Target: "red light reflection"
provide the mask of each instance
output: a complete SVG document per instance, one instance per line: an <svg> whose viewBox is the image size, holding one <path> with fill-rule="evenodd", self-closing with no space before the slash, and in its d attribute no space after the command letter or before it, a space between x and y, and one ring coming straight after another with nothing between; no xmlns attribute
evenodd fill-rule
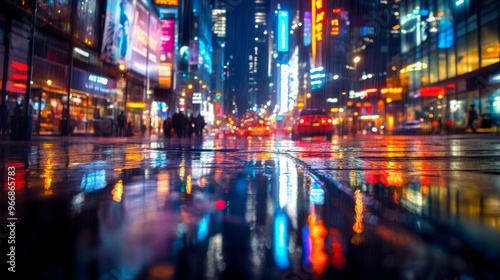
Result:
<svg viewBox="0 0 500 280"><path fill-rule="evenodd" d="M13 172L10 169L6 169L11 167L15 168L14 172L12 177L9 173L7 173L8 179L7 181L9 182L13 179L15 183L14 186L15 186L15 190L21 190L25 188L26 184L26 172L24 164L19 162L9 162L11 163L7 163L5 170L9 171ZM5 190L8 191L8 184L5 184Z"/></svg>

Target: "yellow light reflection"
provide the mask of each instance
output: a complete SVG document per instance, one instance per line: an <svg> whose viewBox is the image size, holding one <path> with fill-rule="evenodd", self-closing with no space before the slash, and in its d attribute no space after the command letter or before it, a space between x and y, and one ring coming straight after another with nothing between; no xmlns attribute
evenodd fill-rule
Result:
<svg viewBox="0 0 500 280"><path fill-rule="evenodd" d="M397 187L401 187L404 185L404 181L403 174L401 171L390 171L388 172L387 181L390 186Z"/></svg>
<svg viewBox="0 0 500 280"><path fill-rule="evenodd" d="M179 176L181 181L183 181L185 176L186 171L185 168L185 159L183 158L179 165Z"/></svg>
<svg viewBox="0 0 500 280"><path fill-rule="evenodd" d="M52 182L54 174L53 167L53 155L52 144L51 144L46 143L42 145L47 152L47 159L46 164L43 170L44 171L40 176L40 178L44 179L44 191L45 189L44 195L49 196L53 194L51 187Z"/></svg>
<svg viewBox="0 0 500 280"><path fill-rule="evenodd" d="M221 178L222 173L222 169L216 169L215 172L214 178L216 182L219 182Z"/></svg>
<svg viewBox="0 0 500 280"><path fill-rule="evenodd" d="M121 180L119 180L115 185L112 190L112 199L117 202L119 202L122 200L123 192L123 181Z"/></svg>
<svg viewBox="0 0 500 280"><path fill-rule="evenodd" d="M362 199L362 194L361 192L358 188L355 192L355 222L353 226L353 229L356 233L351 240L352 244L358 245L362 243L363 239L361 235L363 231L363 211L364 207Z"/></svg>
<svg viewBox="0 0 500 280"><path fill-rule="evenodd" d="M187 194L191 194L192 190L192 177L189 173L189 175L187 175L186 182L186 192Z"/></svg>
<svg viewBox="0 0 500 280"><path fill-rule="evenodd" d="M128 161L142 161L143 159L143 157L141 153L128 153L125 155L125 159L128 163Z"/></svg>
<svg viewBox="0 0 500 280"><path fill-rule="evenodd" d="M349 174L350 182L349 182L351 186L357 186L358 182L358 174L356 170L353 170L349 171Z"/></svg>

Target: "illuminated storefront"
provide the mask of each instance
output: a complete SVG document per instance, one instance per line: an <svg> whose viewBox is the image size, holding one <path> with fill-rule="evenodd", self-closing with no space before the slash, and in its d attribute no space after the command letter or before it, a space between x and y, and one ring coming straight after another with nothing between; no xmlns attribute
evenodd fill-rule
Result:
<svg viewBox="0 0 500 280"><path fill-rule="evenodd" d="M91 70L97 72L97 66L89 62L92 54L91 49L97 46L99 33L99 20L100 16L97 1L93 0L76 2L66 1L37 1L37 29L33 42L31 88L29 95L29 102L26 102L30 62L30 47L29 32L31 17L30 12L35 9L32 1L5 3L16 8L5 9L9 14L0 13L0 17L2 33L9 33L11 40L0 42L0 61L8 60L8 68L0 67L1 80L6 82L2 84L2 109L7 111L1 122L2 132L8 133L13 114L13 108L18 104L28 105L28 115L33 116L33 134L61 134L67 127L67 104L81 107L69 111L83 111L80 119L89 120L82 132L91 132L89 125L96 114L88 110L89 106L94 108L99 108L103 102L93 99L99 96L93 96L92 90L71 85L70 73L72 61L76 64L81 64L79 59L83 57L83 65ZM74 35L75 48L71 49L72 41L64 38L61 34L70 34L71 31ZM110 89L113 85L112 79L107 79L112 82L106 88ZM78 11L76 15L72 15L72 10ZM110 75L101 73L100 77ZM75 88L75 92L67 90ZM70 29L73 23L75 28Z"/></svg>
<svg viewBox="0 0 500 280"><path fill-rule="evenodd" d="M407 116L428 121L435 121L440 120L452 123L456 128L465 128L467 113L471 104L474 104L480 117L479 127L488 128L500 121L500 117L496 112L495 96L498 91L498 84L491 81L490 77L496 74L500 60L499 1L460 1L448 0L426 2L422 1L406 2L402 4L400 21L402 45L401 44L403 68L399 69L401 79L407 87L405 105L407 109ZM429 92L428 88L443 88L443 93Z"/></svg>
<svg viewBox="0 0 500 280"><path fill-rule="evenodd" d="M150 126L153 121L151 116L153 91L158 81L160 61L160 50L162 25L157 15L139 1L129 1L124 5L118 0L107 1L106 16L101 53L101 57L105 62L118 66L123 65L125 74L125 106L124 110L128 121L132 126L134 131L138 132L143 126Z"/></svg>

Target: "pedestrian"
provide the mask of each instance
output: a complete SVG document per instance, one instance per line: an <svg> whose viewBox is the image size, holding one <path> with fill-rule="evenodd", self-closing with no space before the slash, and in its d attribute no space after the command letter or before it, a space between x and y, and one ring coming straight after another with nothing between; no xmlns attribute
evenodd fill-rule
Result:
<svg viewBox="0 0 500 280"><path fill-rule="evenodd" d="M172 116L172 123L174 130L175 135L176 133L177 138L182 138L184 131L184 117L183 113L178 111Z"/></svg>
<svg viewBox="0 0 500 280"><path fill-rule="evenodd" d="M118 137L122 137L123 136L123 132L125 128L126 122L127 124L127 119L124 114L123 111L120 111L120 113L117 118L117 135Z"/></svg>
<svg viewBox="0 0 500 280"><path fill-rule="evenodd" d="M193 134L195 134L196 124L194 116L192 114L188 117L187 124L187 138L192 138Z"/></svg>
<svg viewBox="0 0 500 280"><path fill-rule="evenodd" d="M171 137L172 123L172 119L169 117L168 117L164 120L163 125L163 131L164 135L166 138L170 138Z"/></svg>
<svg viewBox="0 0 500 280"><path fill-rule="evenodd" d="M468 113L468 120L467 127L471 129L473 133L477 133L476 126L477 115L477 111L475 110L475 106L476 105L472 104L470 105L470 109Z"/></svg>
<svg viewBox="0 0 500 280"><path fill-rule="evenodd" d="M206 123L203 116L199 113L195 120L196 124L195 126L196 128L196 132L195 130L196 137L202 137L204 127L206 126Z"/></svg>
<svg viewBox="0 0 500 280"><path fill-rule="evenodd" d="M146 128L146 124L143 122L141 125L141 137L144 137L145 136Z"/></svg>
<svg viewBox="0 0 500 280"><path fill-rule="evenodd" d="M13 115L16 116L23 116L23 102L20 102L19 104L18 102L14 109Z"/></svg>

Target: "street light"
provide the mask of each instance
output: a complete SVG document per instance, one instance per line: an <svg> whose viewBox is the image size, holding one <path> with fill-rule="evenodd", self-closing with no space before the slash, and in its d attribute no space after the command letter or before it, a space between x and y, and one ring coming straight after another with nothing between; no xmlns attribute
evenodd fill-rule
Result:
<svg viewBox="0 0 500 280"><path fill-rule="evenodd" d="M353 61L355 64L356 67L356 64L360 62L361 58L359 56L355 56L353 60Z"/></svg>
<svg viewBox="0 0 500 280"><path fill-rule="evenodd" d="M125 64L121 63L120 63L118 67L120 71L121 72L125 72L126 68Z"/></svg>
<svg viewBox="0 0 500 280"><path fill-rule="evenodd" d="M357 90L357 86L354 83L356 82L357 76L357 64L360 62L361 58L360 56L355 56L353 59L354 67L353 71L354 69L353 85L353 90L356 90L354 89L355 85Z"/></svg>

